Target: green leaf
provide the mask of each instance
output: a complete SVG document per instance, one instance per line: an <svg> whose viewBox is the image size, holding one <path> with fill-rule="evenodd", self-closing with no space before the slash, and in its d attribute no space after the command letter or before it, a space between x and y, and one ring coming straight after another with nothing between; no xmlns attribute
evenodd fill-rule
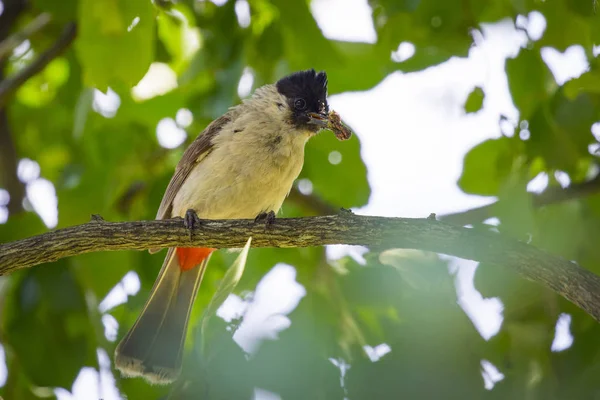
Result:
<svg viewBox="0 0 600 400"><path fill-rule="evenodd" d="M79 5L78 20L79 34L74 46L83 68L84 79L87 85L97 87L104 92L109 85L116 86L123 84L130 88L138 83L147 71L154 57L155 37L155 18L152 3L148 0L130 0L126 1L110 0L99 2L92 0L81 0Z"/></svg>
<svg viewBox="0 0 600 400"><path fill-rule="evenodd" d="M463 11L463 3L459 0L440 1L432 0L420 0L413 11L416 2L411 1L404 2L402 7L397 3L391 6L392 2L384 2L389 6L375 9L373 15L378 37L378 45L389 52L396 49L400 42L411 42L415 47L415 52L412 57L398 64L401 70L407 72L420 70L443 62L454 56L466 57L472 44L472 38L465 26L471 26L470 16ZM400 8L407 8L408 12L401 12Z"/></svg>
<svg viewBox="0 0 600 400"><path fill-rule="evenodd" d="M558 1L546 2L539 8L543 13L546 23L546 28L544 33L538 44L541 47L546 46L550 46L562 52L572 45L579 44L586 48L594 46L593 32L594 26L600 22L594 1L574 0L572 1Z"/></svg>
<svg viewBox="0 0 600 400"><path fill-rule="evenodd" d="M515 14L519 13L525 15L530 11L523 8L520 10L515 10L515 8L524 5L523 1L518 2L512 1L488 1L484 2L477 0L470 0L469 2L470 10L478 21L481 23L495 23L505 18L513 18Z"/></svg>
<svg viewBox="0 0 600 400"><path fill-rule="evenodd" d="M486 298L498 297L503 302L503 316L507 321L514 320L518 320L531 313L538 312L544 303L542 299L544 295L550 295L547 289L533 282L524 279L512 270L505 267L491 264L481 263L477 268L475 272L474 283L475 288Z"/></svg>
<svg viewBox="0 0 600 400"><path fill-rule="evenodd" d="M67 80L69 76L69 65L66 59L62 57L58 57L51 61L41 73L35 75L26 81L24 85L20 87L17 93L17 97L20 102L28 106L36 108L46 106L56 98L59 89Z"/></svg>
<svg viewBox="0 0 600 400"><path fill-rule="evenodd" d="M181 72L188 64L190 59L193 55L199 45L199 29L195 25L195 19L193 11L184 4L180 3L177 4L171 3L168 11L160 12L157 17L157 34L160 41L158 44L164 48L166 53L170 67L177 73Z"/></svg>
<svg viewBox="0 0 600 400"><path fill-rule="evenodd" d="M475 194L486 196L494 196L498 195L502 184L511 171L514 161L519 154L518 150L520 147L512 139L505 137L497 139L489 139L477 145L468 152L464 159L463 170L458 182L459 187L466 193Z"/></svg>
<svg viewBox="0 0 600 400"><path fill-rule="evenodd" d="M74 119L73 128L73 136L76 138L80 138L84 130L88 115L91 110L94 97L94 92L91 88L87 88L82 90L77 102Z"/></svg>
<svg viewBox="0 0 600 400"><path fill-rule="evenodd" d="M343 57L343 61L335 61L335 65L324 64L323 68L330 72L335 71L334 79L330 79L328 90L330 94L351 91L367 90L378 84L385 77L396 70L396 64L392 62L390 55L390 50L382 46L374 46L370 44L338 41L331 41L340 57Z"/></svg>
<svg viewBox="0 0 600 400"><path fill-rule="evenodd" d="M516 58L507 59L505 67L508 79L509 87L514 103L520 113L520 119L525 120L529 119L536 108L540 106L540 103L549 98L549 94L556 85L552 76L548 68L542 59L538 50L521 49L521 50Z"/></svg>
<svg viewBox="0 0 600 400"><path fill-rule="evenodd" d="M205 354L208 350L209 341L207 340L209 321L215 315L219 308L227 298L234 290L237 284L241 278L244 271L249 250L252 238L250 237L238 256L235 261L227 271L223 277L221 283L209 304L206 308L202 319L201 332L203 353Z"/></svg>
<svg viewBox="0 0 600 400"><path fill-rule="evenodd" d="M591 157L588 149L589 145L596 142L591 132L591 125L600 119L600 96L592 93L581 92L577 97L570 99L563 95L563 90L558 90L549 102L534 112L529 121L530 139L524 142L529 158L534 159L540 155L544 160L547 168L566 171L574 176L581 175L580 170Z"/></svg>
<svg viewBox="0 0 600 400"><path fill-rule="evenodd" d="M54 19L60 21L73 21L76 17L78 0L64 0L60 1L48 0L33 0L33 4L38 10L45 11L51 13Z"/></svg>
<svg viewBox="0 0 600 400"><path fill-rule="evenodd" d="M396 268L402 278L413 290L430 291L438 289L440 284L440 280L445 281L447 277L445 273L440 272L444 270L441 267L438 255L435 253L418 250L408 249L388 249L379 254L379 261L384 265L388 265Z"/></svg>
<svg viewBox="0 0 600 400"><path fill-rule="evenodd" d="M96 366L96 355L93 328L90 323L85 296L65 261L60 261L52 265L22 271L13 282L8 299L4 322L6 342L17 355L22 373L26 374L34 385L46 387L61 387L70 389L82 366ZM47 368L50 365L60 366L60 368Z"/></svg>
<svg viewBox="0 0 600 400"><path fill-rule="evenodd" d="M285 56L289 65L292 70L309 68L322 69L326 69L328 65L336 65L343 60L330 41L326 40L313 17L306 1L299 1L273 0L272 2L278 9L282 23L281 24L282 32L285 44L283 48Z"/></svg>
<svg viewBox="0 0 600 400"><path fill-rule="evenodd" d="M468 97L465 103L464 108L466 113L474 113L481 110L485 96L484 90L480 87L475 87L471 92Z"/></svg>
<svg viewBox="0 0 600 400"><path fill-rule="evenodd" d="M69 259L80 281L84 286L89 294L93 294L97 303L101 302L112 289L120 282L127 272L133 269L134 262L136 258L132 252L100 252L85 254Z"/></svg>
<svg viewBox="0 0 600 400"><path fill-rule="evenodd" d="M584 73L580 76L578 78L567 81L564 86L564 92L565 96L571 100L575 98L582 92L590 92L600 94L600 68L594 68Z"/></svg>
<svg viewBox="0 0 600 400"><path fill-rule="evenodd" d="M338 141L331 132L326 131L311 139L306 146L305 163L299 178L309 179L313 186L314 193L322 199L336 207L358 207L366 204L370 195L370 188L368 183L366 166L360 157L360 143L356 134L348 141ZM337 183L332 186L332 182Z"/></svg>
<svg viewBox="0 0 600 400"><path fill-rule="evenodd" d="M421 2L421 0L402 0L398 1L394 0L370 0L369 3L372 8L381 7L389 14L393 14L397 12L414 12L417 8Z"/></svg>
<svg viewBox="0 0 600 400"><path fill-rule="evenodd" d="M340 372L329 359L339 357L340 351L337 341L340 327L340 317L326 293L313 291L305 296L298 306L290 315L292 322L291 326L279 334L279 339L265 341L257 352L250 360L251 375L256 386L279 394L283 399L343 399L343 390L340 384Z"/></svg>
<svg viewBox="0 0 600 400"><path fill-rule="evenodd" d="M591 230L585 229L585 222L586 214L584 205L577 201L571 201L560 204L549 205L538 210L535 214L535 220L537 228L537 235L533 235L533 243L539 247L570 260L578 258L588 246L586 241L590 239Z"/></svg>
<svg viewBox="0 0 600 400"><path fill-rule="evenodd" d="M523 241L527 241L535 231L534 214L531 194L526 189L529 178L529 172L527 167L515 162L508 174L501 183L498 194L498 202L493 205L493 215L498 217L501 222L500 228L501 232L509 234Z"/></svg>

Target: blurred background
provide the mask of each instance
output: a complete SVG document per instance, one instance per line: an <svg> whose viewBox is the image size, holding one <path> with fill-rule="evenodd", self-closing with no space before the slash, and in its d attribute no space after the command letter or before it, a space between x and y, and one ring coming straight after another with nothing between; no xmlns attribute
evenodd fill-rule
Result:
<svg viewBox="0 0 600 400"><path fill-rule="evenodd" d="M598 175L600 140L600 18L595 0L180 0L62 0L0 0L0 242L12 241L53 229L87 222L96 213L111 221L152 219L183 150L210 122L261 86L299 69L314 68L328 72L330 104L357 133L348 142L339 142L329 131L309 141L304 169L279 217L330 214L342 207L367 215L421 217L434 213L448 222L473 227L484 225L600 272L600 179ZM205 310L237 253L220 250L212 258L192 315L183 376L172 387L153 387L138 379L122 379L111 363L115 345L136 319L164 257L143 252L92 253L17 272L0 280L0 395L7 399L352 399L449 398L597 399L600 394L600 326L591 317L561 297L499 265L484 265L443 255L396 249L375 252L363 247L333 246L303 249L251 249L241 281L212 318Z"/></svg>

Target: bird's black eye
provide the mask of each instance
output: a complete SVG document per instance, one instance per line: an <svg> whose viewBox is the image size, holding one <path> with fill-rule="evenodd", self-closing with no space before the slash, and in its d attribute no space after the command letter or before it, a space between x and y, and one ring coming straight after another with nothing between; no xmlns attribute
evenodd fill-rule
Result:
<svg viewBox="0 0 600 400"><path fill-rule="evenodd" d="M300 110L304 110L306 107L306 101L302 98L298 98L294 100L294 105L295 109Z"/></svg>

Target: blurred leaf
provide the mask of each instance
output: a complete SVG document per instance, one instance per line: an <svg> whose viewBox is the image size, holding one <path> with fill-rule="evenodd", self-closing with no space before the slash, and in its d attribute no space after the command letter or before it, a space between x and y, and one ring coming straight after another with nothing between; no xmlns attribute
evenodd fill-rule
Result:
<svg viewBox="0 0 600 400"><path fill-rule="evenodd" d="M193 19L193 15L184 4L177 4L168 12L162 12L158 14L157 21L158 37L170 55L170 65L174 71L178 72L182 70L187 64L191 55L190 52L194 45L193 41L190 40L193 33L198 31L190 25L190 19Z"/></svg>
<svg viewBox="0 0 600 400"><path fill-rule="evenodd" d="M205 354L200 351L200 346L196 347L195 357L189 357L184 365L182 377L173 387L168 397L169 400L190 400L197 399L199 394L207 398L221 400L251 398L255 388L252 379L252 370L247 355L232 338L235 327L228 325L220 318L216 318L211 322L215 328L215 333L211 338L211 352L214 356L205 359ZM236 384L231 384L233 378Z"/></svg>
<svg viewBox="0 0 600 400"><path fill-rule="evenodd" d="M152 3L147 0L131 0L124 2L110 0L100 3L93 0L80 0L78 16L79 31L75 46L80 61L84 70L84 79L87 85L96 87L104 92L108 86L124 84L130 87L135 85L146 73L153 59L154 45L154 27L155 21Z"/></svg>
<svg viewBox="0 0 600 400"><path fill-rule="evenodd" d="M404 281L414 290L427 291L437 290L439 286L445 282L446 274L440 274L444 269L446 263L441 263L437 254L419 250L405 249L388 249L379 254L379 260L382 264L395 267Z"/></svg>
<svg viewBox="0 0 600 400"><path fill-rule="evenodd" d="M460 398L481 398L483 389L479 367L483 352L484 341L477 333L472 324L458 306L452 278L445 269L438 269L441 283L436 290L425 292L416 289L408 291L397 288L395 296L398 319L394 322L388 317L387 322L382 324L385 334L385 343L391 351L375 360L370 360L365 357L354 359L346 375L346 386L349 398L389 398L390 394L405 398L445 398L449 396ZM433 379L434 385L423 384Z"/></svg>
<svg viewBox="0 0 600 400"><path fill-rule="evenodd" d="M94 97L94 91L88 88L83 90L78 98L74 117L73 132L73 136L78 139L82 135L88 115L91 110Z"/></svg>
<svg viewBox="0 0 600 400"><path fill-rule="evenodd" d="M316 23L310 12L307 2L301 1L289 2L285 0L273 0L272 3L278 8L282 24L282 31L284 40L286 45L283 49L286 60L292 70L312 68L319 69L326 69L328 65L335 65L343 60L330 41L326 40ZM297 33L302 31L302 35Z"/></svg>
<svg viewBox="0 0 600 400"><path fill-rule="evenodd" d="M58 57L51 61L41 73L31 78L22 86L18 89L17 96L20 102L31 107L42 107L54 100L60 87L67 81L69 74L69 64L64 58Z"/></svg>
<svg viewBox="0 0 600 400"><path fill-rule="evenodd" d="M310 282L314 277L320 261L324 259L326 250L322 247L313 247L311 248L283 249L271 248L256 248L249 252L247 263L247 269L249 273L244 274L238 286L239 291L248 290L254 290L256 286L265 274L273 268L278 263L286 263L296 267L298 271L297 281L302 282ZM226 259L231 260L234 254L223 254ZM284 204L285 217L291 216L287 214L288 207Z"/></svg>
<svg viewBox="0 0 600 400"><path fill-rule="evenodd" d="M492 265L483 263L479 265L475 272L474 284L476 289L486 298L498 297L502 301L503 307L502 313L504 320L508 321L519 320L519 321L526 320L532 315L541 315L552 323L552 319L558 316L554 314L550 315L546 314L547 304L544 299L552 296L549 291L538 284L524 279L513 271L503 266Z"/></svg>
<svg viewBox="0 0 600 400"><path fill-rule="evenodd" d="M577 78L567 81L564 86L564 91L565 95L569 100L573 100L581 92L592 92L598 94L600 93L600 71L596 68L583 73L583 74Z"/></svg>
<svg viewBox="0 0 600 400"><path fill-rule="evenodd" d="M493 205L494 215L500 219L501 223L499 228L501 232L506 233L514 237L524 241L529 241L531 237L536 231L534 220L534 215L533 204L531 194L527 192L528 172L517 162L501 184L498 194L498 202Z"/></svg>
<svg viewBox="0 0 600 400"><path fill-rule="evenodd" d="M538 104L548 98L550 92L555 85L553 77L548 68L542 59L539 51L535 50L522 49L516 57L511 59L507 59L505 68L508 78L509 88L515 105L519 111L521 120L528 120L531 116Z"/></svg>
<svg viewBox="0 0 600 400"><path fill-rule="evenodd" d="M574 44L579 44L590 48L594 44L593 33L592 34L594 25L600 22L594 2L588 2L584 0L572 0L570 1L557 1L546 3L541 7L546 23L546 28L544 34L539 42L539 46L551 46L562 52Z"/></svg>
<svg viewBox="0 0 600 400"><path fill-rule="evenodd" d="M95 299L98 303L102 301L115 286L122 280L126 273L133 269L133 262L134 258L132 252L103 252L101 253L93 253L83 254L70 260L81 282L88 291L94 295Z"/></svg>
<svg viewBox="0 0 600 400"><path fill-rule="evenodd" d="M208 325L212 317L215 316L219 308L227 298L232 293L240 279L244 271L249 250L252 238L249 238L246 244L234 262L229 268L223 277L221 283L204 312L204 315L202 319L201 336L203 340L202 348L205 355L208 350Z"/></svg>
<svg viewBox="0 0 600 400"><path fill-rule="evenodd" d="M63 260L52 265L22 271L18 280L13 281L8 305L4 319L6 342L18 356L22 370L35 386L60 387L70 389L82 366L96 366L95 342L92 327L89 322L85 298L75 278ZM48 365L60 365L60 368L48 368Z"/></svg>
<svg viewBox="0 0 600 400"><path fill-rule="evenodd" d="M547 168L562 170L575 175L584 161L590 157L588 146L596 141L590 131L592 124L600 118L600 96L583 92L573 99L565 97L562 90L558 90L544 107L536 110L529 121L530 139L524 143L530 158L541 156L544 160Z"/></svg>
<svg viewBox="0 0 600 400"><path fill-rule="evenodd" d="M291 326L279 335L279 341L265 341L251 360L250 364L252 376L256 386L279 394L283 399L330 399L343 397L343 392L340 383L340 372L328 359L339 357L340 350L336 345L336 325L332 323L338 318L326 299L312 292L303 298L298 307L290 314L290 318L294 321Z"/></svg>
<svg viewBox="0 0 600 400"><path fill-rule="evenodd" d="M51 13L54 19L62 21L73 21L76 17L78 0L65 0L61 1L47 0L33 0L33 4L37 9Z"/></svg>
<svg viewBox="0 0 600 400"><path fill-rule="evenodd" d="M521 147L509 138L503 137L498 139L489 139L477 145L468 152L464 159L464 163L463 170L458 182L459 187L466 193L493 196L498 195L502 184L511 171L515 160L518 155L517 150Z"/></svg>
<svg viewBox="0 0 600 400"><path fill-rule="evenodd" d="M480 87L475 87L471 92L468 97L465 103L464 108L467 113L474 113L481 110L485 96L484 90Z"/></svg>
<svg viewBox="0 0 600 400"><path fill-rule="evenodd" d="M582 248L589 237L583 219L582 205L574 201L542 207L535 213L535 217L538 234L533 236L533 243L537 246L568 259L576 259L581 252ZM568 227L569 234L565 235L563 231L564 227Z"/></svg>
<svg viewBox="0 0 600 400"><path fill-rule="evenodd" d="M413 56L399 64L401 70L407 72L419 70L446 61L453 56L466 56L473 40L468 33L469 27L473 27L474 22L470 18L469 14L462 12L462 2L458 0L440 2L435 0L412 1L400 2L386 1L370 2L382 4L374 10L374 20L380 45L386 44L388 52L395 50L400 42L409 42L415 46L415 52Z"/></svg>
<svg viewBox="0 0 600 400"><path fill-rule="evenodd" d="M366 167L360 156L360 145L356 134L349 140L341 142L330 132L326 131L311 139L306 146L305 164L299 178L309 179L313 186L314 193L327 202L335 206L348 208L361 206L366 204L370 195L370 190L366 174ZM337 182L333 188L331 182Z"/></svg>
<svg viewBox="0 0 600 400"><path fill-rule="evenodd" d="M331 77L328 87L329 94L333 94L346 91L368 90L379 83L385 77L396 70L396 66L392 61L390 55L390 50L380 46L374 46L369 44L338 41L332 42L340 56L344 57L344 61L335 61L336 65L325 65L323 66L329 73Z"/></svg>

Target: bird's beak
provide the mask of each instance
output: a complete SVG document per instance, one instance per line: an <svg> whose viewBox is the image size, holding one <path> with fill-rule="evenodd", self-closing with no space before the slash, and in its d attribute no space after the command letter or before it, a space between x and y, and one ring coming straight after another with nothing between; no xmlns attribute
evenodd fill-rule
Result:
<svg viewBox="0 0 600 400"><path fill-rule="evenodd" d="M309 118L309 119L308 123L311 124L316 125L323 128L327 127L328 123L328 115L324 114L309 112L311 113L306 113Z"/></svg>

